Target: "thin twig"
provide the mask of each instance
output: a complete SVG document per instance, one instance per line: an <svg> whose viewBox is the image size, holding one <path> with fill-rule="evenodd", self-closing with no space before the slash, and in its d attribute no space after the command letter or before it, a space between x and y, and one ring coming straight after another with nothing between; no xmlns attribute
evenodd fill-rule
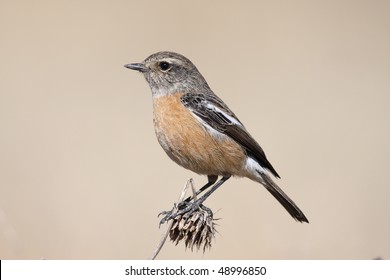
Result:
<svg viewBox="0 0 390 280"><path fill-rule="evenodd" d="M168 223L168 227L165 234L164 235L161 239L159 243L156 248L151 255L150 254L149 260L154 260L157 256L165 243L173 224L173 220L170 220ZM175 205L174 212L172 213L176 213L178 210L178 208L176 206L184 200L188 187L191 186L192 191L195 196L195 191L192 178L191 178L189 179L188 179L182 191L179 199L177 204Z"/></svg>

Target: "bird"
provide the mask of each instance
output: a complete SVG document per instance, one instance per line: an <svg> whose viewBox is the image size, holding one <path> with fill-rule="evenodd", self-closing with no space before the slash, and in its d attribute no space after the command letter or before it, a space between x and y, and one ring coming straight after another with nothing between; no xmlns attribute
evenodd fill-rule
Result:
<svg viewBox="0 0 390 280"><path fill-rule="evenodd" d="M151 89L153 102L153 120L155 132L159 143L170 159L179 165L198 174L207 176L208 182L198 190L197 194L207 191L192 203L189 202L190 198L185 200L185 206L181 205L179 214L193 211L197 207L202 206L204 201L217 189L231 177L246 177L262 185L287 211L295 221L309 223L308 219L294 202L275 182L273 178L280 178L278 173L268 160L263 150L250 134L242 123L228 106L212 91L207 82L194 64L187 58L181 54L169 51L161 51L151 55L140 63L125 64L126 68L137 71L143 74ZM176 217L172 212L162 212L167 214L161 223Z"/></svg>

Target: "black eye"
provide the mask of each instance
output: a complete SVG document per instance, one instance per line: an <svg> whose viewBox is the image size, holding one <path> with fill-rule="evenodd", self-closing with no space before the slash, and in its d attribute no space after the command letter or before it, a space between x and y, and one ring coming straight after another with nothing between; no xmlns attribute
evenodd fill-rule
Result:
<svg viewBox="0 0 390 280"><path fill-rule="evenodd" d="M160 62L159 65L159 66L162 71L166 71L170 69L171 65L167 62L163 61L164 62Z"/></svg>

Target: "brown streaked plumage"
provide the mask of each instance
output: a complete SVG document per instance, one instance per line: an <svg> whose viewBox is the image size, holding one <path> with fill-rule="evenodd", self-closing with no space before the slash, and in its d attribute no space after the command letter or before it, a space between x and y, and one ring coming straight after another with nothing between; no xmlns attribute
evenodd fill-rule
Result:
<svg viewBox="0 0 390 280"><path fill-rule="evenodd" d="M155 132L160 144L171 159L180 165L199 174L207 175L209 182L201 188L200 192L211 187L205 194L194 202L197 206L201 205L208 196L232 176L247 177L261 184L276 198L295 220L302 222L308 222L307 218L294 202L288 197L272 179L271 176L280 177L269 161L260 145L253 139L244 126L235 115L218 96L214 94L203 77L192 62L182 55L171 52L159 52L148 57L144 62L124 65L125 67L142 72L152 90ZM163 221L173 218L175 216L167 216ZM182 210L182 214L190 210L187 208ZM223 177L216 183L218 176Z"/></svg>
<svg viewBox="0 0 390 280"><path fill-rule="evenodd" d="M269 161L268 161L264 152L257 142L251 137L242 124L230 109L224 104L222 100L215 95L216 94L211 95L187 93L186 95L182 96L181 100L183 104L195 114L206 122L216 130L228 136L239 144L248 153L254 157L261 165L263 167L267 168L275 177L280 178L280 177ZM233 123L223 115L229 115L242 125L239 125ZM220 113L208 107L209 104L213 104L214 108L218 108L224 113Z"/></svg>
<svg viewBox="0 0 390 280"><path fill-rule="evenodd" d="M155 130L158 141L170 158L178 164L199 174L206 175L213 175L217 174L222 176L236 174L238 175L242 171L246 156L245 152L239 144L229 137L224 137L220 139L214 138L210 139L210 134L206 129L181 102L182 93L176 93L171 95L154 98L153 104L154 110L154 120Z"/></svg>

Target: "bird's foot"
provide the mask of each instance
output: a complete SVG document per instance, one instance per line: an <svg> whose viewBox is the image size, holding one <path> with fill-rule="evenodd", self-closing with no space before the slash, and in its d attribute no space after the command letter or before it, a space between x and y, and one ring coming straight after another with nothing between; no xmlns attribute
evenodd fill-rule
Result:
<svg viewBox="0 0 390 280"><path fill-rule="evenodd" d="M189 202L183 201L179 203L180 204L174 206L172 210L168 211L164 211L159 214L158 216L163 215L165 216L160 220L160 225L161 225L171 220L183 219L186 220L191 217L194 213L201 211L206 211L208 215L212 217L212 213L211 209L210 209L205 206L199 201Z"/></svg>

